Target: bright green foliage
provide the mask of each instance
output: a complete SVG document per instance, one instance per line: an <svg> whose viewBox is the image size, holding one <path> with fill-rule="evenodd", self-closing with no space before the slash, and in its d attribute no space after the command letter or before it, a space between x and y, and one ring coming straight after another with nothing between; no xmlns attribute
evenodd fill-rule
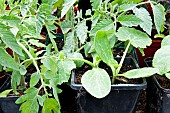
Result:
<svg viewBox="0 0 170 113"><path fill-rule="evenodd" d="M120 5L119 9L118 7L118 12L126 11L134 9L136 6L136 4L122 4L124 5Z"/></svg>
<svg viewBox="0 0 170 113"><path fill-rule="evenodd" d="M84 44L86 40L87 36L87 30L86 21L81 21L83 22L79 22L77 25L76 32L77 36L82 44Z"/></svg>
<svg viewBox="0 0 170 113"><path fill-rule="evenodd" d="M19 70L19 66L11 56L1 47L0 48L0 63L3 67L4 66L11 68L15 70Z"/></svg>
<svg viewBox="0 0 170 113"><path fill-rule="evenodd" d="M97 31L102 30L107 30L105 31L110 30L112 30L114 27L113 21L110 19L105 19L103 20L96 24L98 25L94 26L94 30L93 28L90 34L91 36L95 36L97 32Z"/></svg>
<svg viewBox="0 0 170 113"><path fill-rule="evenodd" d="M39 89L34 88L30 88L25 91L26 94L18 98L16 101L17 104L21 104L22 102L21 108L20 106L20 111L22 111L22 113L29 113L27 112L32 113L37 113L39 109L39 106L37 98L38 90Z"/></svg>
<svg viewBox="0 0 170 113"><path fill-rule="evenodd" d="M139 78L143 78L151 76L159 71L158 70L157 68L145 67L147 68L135 69L131 70L125 73L124 74L123 76L130 79Z"/></svg>
<svg viewBox="0 0 170 113"><path fill-rule="evenodd" d="M140 31L135 29L136 28L121 27L117 30L119 31L116 33L116 37L117 36L119 40L124 41L125 41L129 40L134 47L139 48L137 47L142 48L146 48L147 45L148 47L151 43L151 40L146 33Z"/></svg>
<svg viewBox="0 0 170 113"><path fill-rule="evenodd" d="M14 35L9 31L9 27L3 24L0 24L0 37L1 39L7 46L20 55L23 56L22 50L20 46L18 44Z"/></svg>
<svg viewBox="0 0 170 113"><path fill-rule="evenodd" d="M40 79L40 75L37 73L33 73L31 76L30 83L30 87L33 87L37 84Z"/></svg>
<svg viewBox="0 0 170 113"><path fill-rule="evenodd" d="M170 35L169 35L165 37L164 37L161 43L161 47L164 46L170 45Z"/></svg>
<svg viewBox="0 0 170 113"><path fill-rule="evenodd" d="M170 71L170 62L169 64L170 60L170 48L169 50L170 46L170 45L166 45L168 46L164 46L157 50L154 56L153 61L153 67L157 68L158 70L159 68L159 74L162 75Z"/></svg>
<svg viewBox="0 0 170 113"><path fill-rule="evenodd" d="M119 22L123 25L129 27L136 26L140 25L143 21L139 18L134 15L122 15L117 18L118 22Z"/></svg>
<svg viewBox="0 0 170 113"><path fill-rule="evenodd" d="M92 9L95 10L99 9L100 5L101 7L102 0L90 0L90 1L92 4Z"/></svg>
<svg viewBox="0 0 170 113"><path fill-rule="evenodd" d="M74 36L74 32L69 32L66 38L64 47L63 48L64 51L67 52L73 52L77 49L78 43L78 39Z"/></svg>
<svg viewBox="0 0 170 113"><path fill-rule="evenodd" d="M118 63L114 60L113 59L112 61L113 57L109 41L105 32L106 31L98 31L95 38L95 49L97 53L103 61L104 62L109 65L113 63L117 64L115 63ZM115 62L112 62L113 61Z"/></svg>
<svg viewBox="0 0 170 113"><path fill-rule="evenodd" d="M13 89L10 89L6 90L0 93L0 97L7 97L7 96L12 90Z"/></svg>
<svg viewBox="0 0 170 113"><path fill-rule="evenodd" d="M151 4L152 10L153 10L154 20L155 26L158 33L159 35L160 33L160 32L164 26L165 22L164 23L165 19L165 12L163 11L165 11L164 7L160 4L155 5Z"/></svg>
<svg viewBox="0 0 170 113"><path fill-rule="evenodd" d="M61 13L61 17L62 17L66 14L76 1L77 0L65 0L63 6L62 12Z"/></svg>
<svg viewBox="0 0 170 113"><path fill-rule="evenodd" d="M44 102L44 107L43 105L42 113L60 113L60 106L56 101L55 99L51 98L47 98Z"/></svg>
<svg viewBox="0 0 170 113"><path fill-rule="evenodd" d="M144 8L136 8L134 9L133 10L133 11L138 18L139 18L144 22L142 22L139 24L142 29L147 33L150 35L151 35L152 25L152 20L150 15L148 11Z"/></svg>
<svg viewBox="0 0 170 113"><path fill-rule="evenodd" d="M81 80L83 87L93 96L97 98L102 98L109 94L109 93L111 89L111 83L110 78L106 71L103 69L97 68L93 68L93 69L86 72L83 76Z"/></svg>
<svg viewBox="0 0 170 113"><path fill-rule="evenodd" d="M78 58L83 59L83 57L81 53L75 52L73 53L68 53L67 56L69 58ZM81 67L84 63L84 62L76 60L74 62L76 65L76 67Z"/></svg>
<svg viewBox="0 0 170 113"><path fill-rule="evenodd" d="M65 61L60 61L58 64L59 68L60 67L58 71L57 80L58 78L58 84L62 84L63 82L67 82L69 80L71 72L72 69L76 68L76 66L73 61L69 60L63 60Z"/></svg>
<svg viewBox="0 0 170 113"><path fill-rule="evenodd" d="M20 83L21 78L20 80L21 76L21 75L19 71L13 71L11 79L12 79L11 82L12 88L15 93L17 89L17 87Z"/></svg>

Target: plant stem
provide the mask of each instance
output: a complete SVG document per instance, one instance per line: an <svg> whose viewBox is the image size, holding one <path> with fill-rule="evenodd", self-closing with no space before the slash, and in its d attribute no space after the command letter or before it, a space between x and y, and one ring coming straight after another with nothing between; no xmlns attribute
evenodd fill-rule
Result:
<svg viewBox="0 0 170 113"><path fill-rule="evenodd" d="M52 38L51 33L47 25L45 25L50 39L54 48L56 53L58 53L58 48L54 39Z"/></svg>
<svg viewBox="0 0 170 113"><path fill-rule="evenodd" d="M81 61L86 63L92 67L95 67L95 65L91 62L87 60L79 58L68 58L71 60L76 60Z"/></svg>
<svg viewBox="0 0 170 113"><path fill-rule="evenodd" d="M34 60L34 58L31 54L27 49L28 48L24 48L26 47L21 43L18 41L19 46L25 51L30 58L30 60L31 58L36 69L38 74L39 74L41 82L45 92L47 93L46 90L46 88L44 84L42 74L41 76L40 70L37 64L36 60Z"/></svg>
<svg viewBox="0 0 170 113"><path fill-rule="evenodd" d="M123 55L119 64L119 66L116 71L116 74L118 74L122 66L127 53L129 48L131 44L130 40L126 48L124 53L123 54Z"/></svg>
<svg viewBox="0 0 170 113"><path fill-rule="evenodd" d="M116 74L116 70L114 66L113 65L109 66L111 67L113 77L112 75L112 85L115 81L115 79L117 75Z"/></svg>

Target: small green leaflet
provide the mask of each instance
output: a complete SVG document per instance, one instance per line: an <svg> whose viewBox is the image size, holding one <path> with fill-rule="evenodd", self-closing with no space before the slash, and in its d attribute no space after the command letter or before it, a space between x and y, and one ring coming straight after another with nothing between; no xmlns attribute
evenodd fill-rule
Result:
<svg viewBox="0 0 170 113"><path fill-rule="evenodd" d="M149 46L152 42L152 41L148 35L147 34L135 29L136 28L121 27L117 30L119 31L116 33L116 37L117 36L119 40L124 41L125 41L129 40L134 47L139 48L146 48L146 46Z"/></svg>
<svg viewBox="0 0 170 113"><path fill-rule="evenodd" d="M9 29L6 28L8 27L3 24L0 24L0 36L2 41L10 48L15 52L20 55L23 56L24 56L22 50L22 49L18 44L16 38Z"/></svg>
<svg viewBox="0 0 170 113"><path fill-rule="evenodd" d="M60 25L63 33L65 34L66 33L73 28L73 25L71 21L69 20L65 20L61 22Z"/></svg>
<svg viewBox="0 0 170 113"><path fill-rule="evenodd" d="M63 51L66 51L66 53L71 52L73 52L77 49L78 41L77 37L74 36L74 32L69 32L66 38L65 44L63 48Z"/></svg>
<svg viewBox="0 0 170 113"><path fill-rule="evenodd" d="M21 75L19 71L13 71L11 78L11 83L13 91L16 92L17 87L20 83L21 77Z"/></svg>
<svg viewBox="0 0 170 113"><path fill-rule="evenodd" d="M31 88L27 89L24 93L26 94L22 96L17 99L15 103L17 104L21 104L22 103L21 107L20 108L21 113L38 113L39 109L38 98L37 98L39 90L38 89L33 87L34 88Z"/></svg>
<svg viewBox="0 0 170 113"><path fill-rule="evenodd" d="M44 103L43 110L42 108L42 113L60 113L60 105L59 104L55 99L51 98L47 98Z"/></svg>
<svg viewBox="0 0 170 113"><path fill-rule="evenodd" d="M122 4L124 5L120 5L118 9L118 12L126 11L134 9L136 6L135 4Z"/></svg>
<svg viewBox="0 0 170 113"><path fill-rule="evenodd" d="M61 12L61 18L64 17L64 16L69 10L77 0L65 0L63 6L63 8Z"/></svg>
<svg viewBox="0 0 170 113"><path fill-rule="evenodd" d="M139 78L143 78L151 76L154 74L156 74L159 70L157 68L145 67L146 68L135 69L128 71L122 75L125 77L131 79Z"/></svg>
<svg viewBox="0 0 170 113"><path fill-rule="evenodd" d="M140 25L143 21L139 18L134 15L122 15L117 18L118 22L119 22L123 25L129 27L136 26Z"/></svg>
<svg viewBox="0 0 170 113"><path fill-rule="evenodd" d="M150 35L151 35L152 27L152 20L150 15L148 11L144 8L136 8L134 9L133 10L133 11L137 17L141 19L142 21L144 21L139 24L142 29L147 33Z"/></svg>
<svg viewBox="0 0 170 113"><path fill-rule="evenodd" d="M165 23L164 24L165 18L165 12L163 11L165 11L164 7L160 4L155 5L151 4L151 5L153 12L154 17L154 21L156 28L156 29L159 35L161 30L161 29Z"/></svg>
<svg viewBox="0 0 170 113"><path fill-rule="evenodd" d="M0 93L0 97L7 97L7 96L12 90L13 89L10 89L6 90Z"/></svg>
<svg viewBox="0 0 170 113"><path fill-rule="evenodd" d="M95 10L96 10L101 6L102 0L90 0L90 1L92 4L92 9Z"/></svg>
<svg viewBox="0 0 170 113"><path fill-rule="evenodd" d="M39 81L40 79L40 75L37 73L33 73L31 76L30 83L30 87L34 87Z"/></svg>
<svg viewBox="0 0 170 113"><path fill-rule="evenodd" d="M170 71L170 62L169 64L170 60L170 45L166 45L168 46L164 46L157 50L154 55L153 62L153 67L157 68L158 70L159 68L159 73L158 74L162 75Z"/></svg>
<svg viewBox="0 0 170 113"><path fill-rule="evenodd" d="M75 68L76 68L76 66L74 62L74 61L69 60L65 59L67 60L59 61L58 65L59 67L57 76L58 82L58 84L61 84L65 82L68 82L69 78L70 78L71 70Z"/></svg>
<svg viewBox="0 0 170 113"><path fill-rule="evenodd" d="M73 52L75 53L68 53L67 56L69 58L78 58L83 59L83 57L81 53ZM74 62L76 65L76 67L81 67L84 63L84 62L76 60Z"/></svg>
<svg viewBox="0 0 170 113"><path fill-rule="evenodd" d="M109 30L113 30L114 28L114 24L112 20L110 19L105 19L101 21L95 25L90 34L90 36L95 36L97 32L97 31L102 30L107 30L105 31Z"/></svg>
<svg viewBox="0 0 170 113"><path fill-rule="evenodd" d="M39 41L39 40L30 39L28 42L33 45L39 47L46 47L45 44L44 44L40 42Z"/></svg>
<svg viewBox="0 0 170 113"><path fill-rule="evenodd" d="M87 36L87 30L88 32L87 28L88 29L86 25L86 21L81 21L83 22L79 22L76 27L76 33L81 43L84 44L86 40Z"/></svg>
<svg viewBox="0 0 170 113"><path fill-rule="evenodd" d="M19 70L19 66L15 61L4 49L5 48L0 47L0 63L3 67L4 66L14 69L12 70ZM4 61L4 59L5 59L5 60Z"/></svg>
<svg viewBox="0 0 170 113"><path fill-rule="evenodd" d="M93 68L93 69L86 72L85 73L82 77L81 81L84 88L93 96L97 98L102 98L108 95L111 89L111 83L110 78L107 72L103 69L97 68Z"/></svg>

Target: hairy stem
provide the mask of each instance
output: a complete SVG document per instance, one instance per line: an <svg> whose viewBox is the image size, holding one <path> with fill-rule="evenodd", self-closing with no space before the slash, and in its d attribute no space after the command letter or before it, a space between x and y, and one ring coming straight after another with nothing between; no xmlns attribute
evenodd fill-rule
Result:
<svg viewBox="0 0 170 113"><path fill-rule="evenodd" d="M124 53L123 54L123 55L119 64L119 66L116 71L116 74L118 74L122 66L127 53L131 43L130 40L126 48Z"/></svg>

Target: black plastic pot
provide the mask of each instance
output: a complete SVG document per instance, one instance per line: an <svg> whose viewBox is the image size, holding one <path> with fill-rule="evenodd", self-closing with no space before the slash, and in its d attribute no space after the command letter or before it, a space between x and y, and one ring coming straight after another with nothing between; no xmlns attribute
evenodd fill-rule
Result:
<svg viewBox="0 0 170 113"><path fill-rule="evenodd" d="M152 77L147 78L147 84L148 82L147 91L147 113L170 113L170 89L166 89L162 87L161 86L156 78L156 76L152 76ZM152 62L153 58L151 57L144 59L145 62L148 67L151 67L152 66Z"/></svg>
<svg viewBox="0 0 170 113"><path fill-rule="evenodd" d="M19 110L20 105L15 104L15 101L19 98L17 97L1 97L0 100L0 113L20 113Z"/></svg>
<svg viewBox="0 0 170 113"><path fill-rule="evenodd" d="M148 105L147 107L148 113L170 113L170 89L166 89L160 86L160 85L155 76L152 76L148 86L148 92L147 97L148 103L147 101Z"/></svg>
<svg viewBox="0 0 170 113"><path fill-rule="evenodd" d="M75 74L73 71L71 81L71 87L75 90L79 91L77 94L77 113L135 113L136 108L136 104L137 104L140 92L142 89L146 88L147 83L146 83L145 79L142 79L142 83L140 84L120 84L112 85L111 91L109 95L104 98L100 99L95 98L85 91L81 84L75 84ZM133 58L126 58L124 63L126 64L130 64L136 68L138 68L138 66L136 62ZM117 59L120 60L120 58Z"/></svg>

